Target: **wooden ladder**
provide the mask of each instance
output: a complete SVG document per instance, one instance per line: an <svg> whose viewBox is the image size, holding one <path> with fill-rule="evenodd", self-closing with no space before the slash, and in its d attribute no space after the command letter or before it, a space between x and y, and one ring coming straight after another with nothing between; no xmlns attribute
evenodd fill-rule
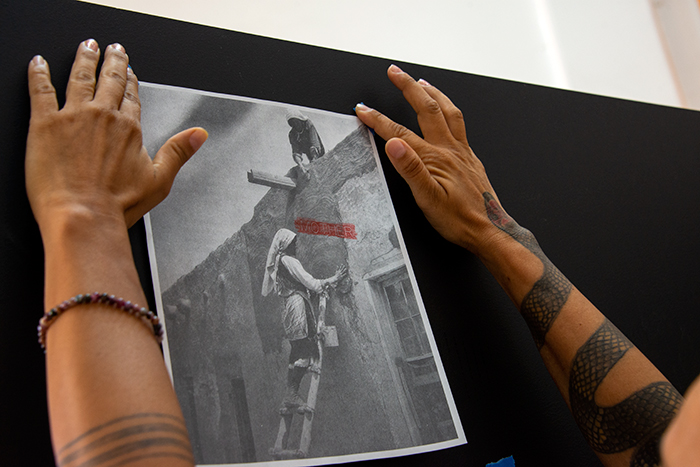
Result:
<svg viewBox="0 0 700 467"><path fill-rule="evenodd" d="M299 445L297 449L290 449L288 445L291 427L296 410L288 410L280 409L281 418L276 441L274 447L269 451L274 460L306 458L308 454L311 441L311 432L319 386L323 359L323 346L338 346L335 326L325 327L325 316L328 293L325 289L319 296L319 311L317 329L317 342L319 355L317 364L314 370L309 370L312 374L306 403L310 410L301 415L304 417Z"/></svg>

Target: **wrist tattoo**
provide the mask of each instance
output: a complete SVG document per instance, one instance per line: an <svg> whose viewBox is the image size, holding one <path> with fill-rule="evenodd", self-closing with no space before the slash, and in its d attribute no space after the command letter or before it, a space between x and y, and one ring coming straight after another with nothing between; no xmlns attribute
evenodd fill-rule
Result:
<svg viewBox="0 0 700 467"><path fill-rule="evenodd" d="M613 324L606 320L601 326L577 352L572 365L569 381L569 395L572 413L586 439L593 449L604 454L618 453L633 448L631 466L659 466L658 444L662 434L681 405L682 397L672 385L665 381L653 383L638 391L614 406L602 407L595 402L595 393L608 373L633 345Z"/></svg>
<svg viewBox="0 0 700 467"><path fill-rule="evenodd" d="M544 345L545 337L569 296L573 286L545 255L532 233L518 224L509 216L505 212L500 205L490 193L484 191L483 196L488 217L493 224L506 233L536 256L542 263L544 267L543 274L526 295L521 303L520 310L531 332L538 349Z"/></svg>
<svg viewBox="0 0 700 467"><path fill-rule="evenodd" d="M143 459L162 458L180 459L194 464L187 432L184 422L181 418L172 415L159 413L139 413L114 419L87 431L62 447L57 454L57 466L62 467L90 467L124 465Z"/></svg>

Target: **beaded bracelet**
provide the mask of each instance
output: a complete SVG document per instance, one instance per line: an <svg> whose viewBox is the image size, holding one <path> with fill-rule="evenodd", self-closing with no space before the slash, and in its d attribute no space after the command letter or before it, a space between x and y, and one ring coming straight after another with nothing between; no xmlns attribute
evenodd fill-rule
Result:
<svg viewBox="0 0 700 467"><path fill-rule="evenodd" d="M80 294L65 301L45 313L39 322L38 329L38 340L42 349L46 352L46 334L48 329L61 314L72 307L82 304L92 304L96 303L105 304L125 312L146 322L151 324L157 341L161 344L163 337L163 329L158 317L152 311L121 298L117 298L113 295L95 292L90 294Z"/></svg>

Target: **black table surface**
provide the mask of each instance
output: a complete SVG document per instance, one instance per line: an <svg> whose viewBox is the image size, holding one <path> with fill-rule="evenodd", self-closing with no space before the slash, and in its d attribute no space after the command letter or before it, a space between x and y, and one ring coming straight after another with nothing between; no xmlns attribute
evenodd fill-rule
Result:
<svg viewBox="0 0 700 467"><path fill-rule="evenodd" d="M441 88L464 112L471 145L484 164L505 208L519 223L533 231L551 260L651 359L682 392L700 371L700 243L696 240L700 229L700 116L698 112L596 96L397 62L404 70ZM25 67L36 53L50 62L55 87L63 93L77 44L94 37L103 47L115 41L124 44L140 80L296 104L349 114L361 100L417 131L415 115L386 78L387 60L184 23L67 0L0 1L0 54L2 67L0 101L0 291L4 305L0 311L0 462L4 465L52 465L45 397L44 357L36 342L36 324L43 311L43 254L40 237L25 194L23 161L29 114ZM433 330L469 443L455 448L403 458L367 461L367 465L483 465L513 454L517 466L598 466L542 363L523 320L493 278L474 256L447 242L433 231L413 202L408 188L384 159L386 177ZM131 232L135 258L153 307L143 226L138 223Z"/></svg>

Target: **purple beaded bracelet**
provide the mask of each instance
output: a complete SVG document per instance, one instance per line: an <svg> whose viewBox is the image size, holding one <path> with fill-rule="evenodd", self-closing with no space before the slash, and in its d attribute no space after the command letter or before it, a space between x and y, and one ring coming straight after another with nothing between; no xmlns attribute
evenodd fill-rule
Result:
<svg viewBox="0 0 700 467"><path fill-rule="evenodd" d="M45 313L39 322L38 329L38 340L42 349L46 352L46 334L48 329L61 314L72 307L82 304L89 304L98 303L105 304L128 313L152 325L153 331L158 343L161 343L163 338L163 329L158 317L152 311L121 298L117 298L113 295L95 292L90 294L80 294L65 301Z"/></svg>

